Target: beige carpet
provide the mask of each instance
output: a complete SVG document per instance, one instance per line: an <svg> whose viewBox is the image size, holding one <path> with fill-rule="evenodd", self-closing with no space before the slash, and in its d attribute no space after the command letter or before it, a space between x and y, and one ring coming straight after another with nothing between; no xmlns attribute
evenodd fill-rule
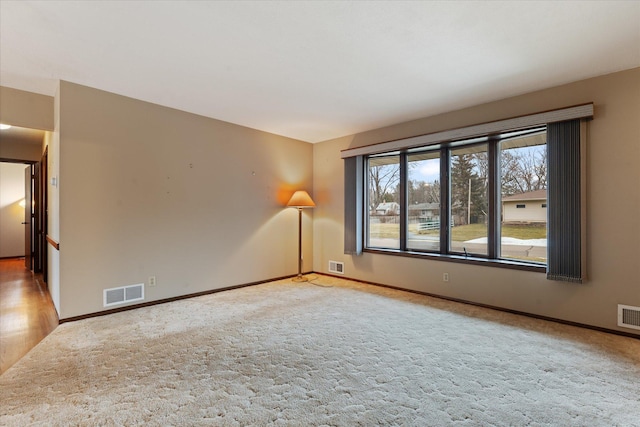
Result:
<svg viewBox="0 0 640 427"><path fill-rule="evenodd" d="M0 426L42 425L290 425L363 426L390 425L417 426L640 426L640 340L632 339L541 321L407 293L320 276L316 281L331 288L281 281L61 325L29 354L0 377Z"/></svg>

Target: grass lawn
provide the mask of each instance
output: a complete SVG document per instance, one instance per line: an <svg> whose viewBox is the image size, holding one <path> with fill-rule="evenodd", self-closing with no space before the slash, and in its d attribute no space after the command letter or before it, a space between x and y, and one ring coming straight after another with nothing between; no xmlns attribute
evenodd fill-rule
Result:
<svg viewBox="0 0 640 427"><path fill-rule="evenodd" d="M399 224L378 223L376 224L370 224L370 237L375 238L392 238L399 239Z"/></svg>
<svg viewBox="0 0 640 427"><path fill-rule="evenodd" d="M502 225L502 236L515 238L524 240L535 239L542 239L546 238L546 227L538 225ZM469 224L471 225L456 226L452 228L452 241L465 241L487 236L487 226L484 224ZM399 224L390 224L370 224L370 236L373 238L399 238ZM423 235L433 235L438 236L439 230L429 230L419 233ZM417 234L417 224L409 224L409 231Z"/></svg>
<svg viewBox="0 0 640 427"><path fill-rule="evenodd" d="M519 225L502 225L502 237L511 237L520 239L524 240L535 239L546 239L547 235L547 230L545 225L525 225L523 224Z"/></svg>

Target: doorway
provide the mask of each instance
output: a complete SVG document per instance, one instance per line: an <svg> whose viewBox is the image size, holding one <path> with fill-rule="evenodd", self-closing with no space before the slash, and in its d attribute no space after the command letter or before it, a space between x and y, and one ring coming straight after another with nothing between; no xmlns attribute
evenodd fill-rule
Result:
<svg viewBox="0 0 640 427"><path fill-rule="evenodd" d="M25 200L32 203L26 203L24 220L25 230L25 267L35 273L42 273L45 286L47 278L47 224L48 220L47 197L47 171L48 147L45 151L40 161L29 165L25 169Z"/></svg>
<svg viewBox="0 0 640 427"><path fill-rule="evenodd" d="M15 258L24 258L25 269L37 274L42 274L45 282L47 277L47 225L48 221L47 192L48 146L43 151L44 139L44 131L12 127L1 131L2 147L0 161L0 231L2 235L0 242L0 259Z"/></svg>
<svg viewBox="0 0 640 427"><path fill-rule="evenodd" d="M25 169L31 169L31 164L23 162L4 162L0 163L0 232L3 236L0 240L0 258L26 257L30 254L30 248L25 248L29 243L26 238L27 216L30 215L31 205L27 200L31 201L31 195L26 195L26 188Z"/></svg>

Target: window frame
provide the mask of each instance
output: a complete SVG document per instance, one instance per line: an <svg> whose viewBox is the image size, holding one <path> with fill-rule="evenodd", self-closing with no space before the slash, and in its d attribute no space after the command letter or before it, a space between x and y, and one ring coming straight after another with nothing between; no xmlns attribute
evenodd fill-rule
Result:
<svg viewBox="0 0 640 427"><path fill-rule="evenodd" d="M487 255L473 253L471 257L490 258L492 253L490 236L491 232L492 197L492 170L494 166L492 157L491 157L493 137L488 137L485 141L476 142L475 139L468 143L460 142L442 148L448 150L447 181L441 186L446 188L448 192L448 208L447 210L448 214L446 227L447 229L447 240L444 245L441 245L441 253L452 255L463 255L468 258L469 256L466 251L452 250L452 239L451 226L452 218L451 205L452 201L451 199L452 187L451 183L452 177L452 151L465 147L486 146L486 151L488 158L488 175L489 182L487 183L486 194L488 207L487 236L488 240L487 245ZM446 247L446 251L442 252L442 247Z"/></svg>
<svg viewBox="0 0 640 427"><path fill-rule="evenodd" d="M364 176L363 177L363 198L364 206L363 211L365 214L363 220L363 249L398 250L402 250L406 249L406 242L403 248L403 240L402 214L400 214L399 222L400 226L399 235L398 249L370 246L370 240L371 210L369 181L370 175L369 171L370 165L370 159L390 157L398 157L398 166L400 170L399 176L400 196L398 203L400 206L400 212L405 211L402 207L404 203L402 195L405 191L403 186L407 185L403 181L403 164L406 160L406 155L403 157L402 153L395 152L383 153L377 155L365 156L364 160L363 169Z"/></svg>
<svg viewBox="0 0 640 427"><path fill-rule="evenodd" d="M504 139L511 139L515 136L525 136L546 131L546 124L540 124L522 129L505 131L495 134L446 142L440 144L378 153L364 156L364 168L365 211L369 211L369 159L390 156L399 156L400 177L399 182L400 193L399 202L400 206L399 221L399 243L398 248L373 247L369 245L369 215L364 219L363 236L363 252L410 257L433 258L444 261L458 262L540 272L547 271L547 263L500 257L500 159L500 142ZM487 233L487 254L465 253L451 249L451 164L452 152L463 147L471 147L485 145L488 159L487 196L488 210ZM407 187L409 155L439 151L440 169L440 217L439 250L408 248L408 222Z"/></svg>
<svg viewBox="0 0 640 427"><path fill-rule="evenodd" d="M438 158L439 165L440 201L439 222L440 226L438 235L439 245L439 249L435 250L425 249L421 250L416 248L409 248L408 241L408 234L405 236L404 245L404 251L413 251L440 254L442 247L442 238L441 238L444 221L442 215L442 203L443 197L442 193L446 192L441 183L444 182L443 177L443 156L445 156L446 148L438 146L427 150L412 150L407 152L405 157L406 167L405 166L406 174L406 181L400 184L407 186L409 175L408 173L409 169L409 158L413 155L419 155L428 152L436 152L439 154L433 158ZM408 218L409 214L408 205L408 187L404 192L407 202L405 229L408 233Z"/></svg>

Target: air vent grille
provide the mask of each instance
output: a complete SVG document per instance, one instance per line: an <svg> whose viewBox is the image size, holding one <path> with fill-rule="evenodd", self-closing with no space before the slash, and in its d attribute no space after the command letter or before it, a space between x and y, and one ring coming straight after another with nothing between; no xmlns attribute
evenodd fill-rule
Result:
<svg viewBox="0 0 640 427"><path fill-rule="evenodd" d="M618 326L634 329L640 330L640 307L636 307L624 305L618 305Z"/></svg>
<svg viewBox="0 0 640 427"><path fill-rule="evenodd" d="M335 261L329 261L329 272L331 273L344 274L344 263Z"/></svg>
<svg viewBox="0 0 640 427"><path fill-rule="evenodd" d="M144 300L144 284L135 284L135 285L106 289L103 290L103 306L106 307L126 303Z"/></svg>

